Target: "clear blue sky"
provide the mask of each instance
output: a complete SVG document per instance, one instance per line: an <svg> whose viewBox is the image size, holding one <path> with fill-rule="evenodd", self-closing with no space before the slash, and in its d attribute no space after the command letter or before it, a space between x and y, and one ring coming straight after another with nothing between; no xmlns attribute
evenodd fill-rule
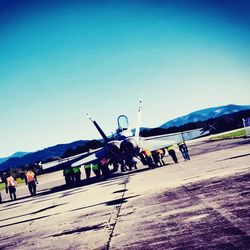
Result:
<svg viewBox="0 0 250 250"><path fill-rule="evenodd" d="M116 117L121 114L128 115L131 127L135 126L137 102L140 97L143 101L142 126L156 127L169 120L196 110L230 103L241 104L250 104L250 4L248 0L230 1L221 0L137 1L82 1L46 1L19 1L7 0L0 3L0 158L18 151L33 151L57 144L82 139L99 138L99 135L86 116L86 112L91 113L108 134L116 129Z"/></svg>

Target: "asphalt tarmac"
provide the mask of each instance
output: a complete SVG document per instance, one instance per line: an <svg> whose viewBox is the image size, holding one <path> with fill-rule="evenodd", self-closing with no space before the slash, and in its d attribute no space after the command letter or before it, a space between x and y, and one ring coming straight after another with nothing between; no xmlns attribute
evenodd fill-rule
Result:
<svg viewBox="0 0 250 250"><path fill-rule="evenodd" d="M36 197L30 197L26 186L22 184L18 186L17 191L18 200L10 202L8 196L2 192L4 203L0 205L0 249L250 249L250 138L209 142L205 139L193 141L188 144L191 157L190 161L185 162L178 152L179 164L173 164L170 157L165 158L166 166L150 170L143 166L139 166L138 170L115 175L107 180L100 182L93 181L88 186L84 180L82 186L66 189L61 171L45 175L39 176L38 193Z"/></svg>

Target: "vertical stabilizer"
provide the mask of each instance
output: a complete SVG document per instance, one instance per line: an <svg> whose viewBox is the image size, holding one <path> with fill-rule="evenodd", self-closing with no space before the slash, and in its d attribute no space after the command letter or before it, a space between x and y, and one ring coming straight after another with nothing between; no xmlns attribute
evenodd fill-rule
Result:
<svg viewBox="0 0 250 250"><path fill-rule="evenodd" d="M139 141L140 125L141 121L142 103L142 100L139 100L139 103L137 115L137 120L136 124L135 137L136 140Z"/></svg>
<svg viewBox="0 0 250 250"><path fill-rule="evenodd" d="M103 131L100 127L95 120L94 121L88 113L87 114L87 115L89 118L93 123L98 131L101 135L105 142L108 142L109 140L105 133Z"/></svg>

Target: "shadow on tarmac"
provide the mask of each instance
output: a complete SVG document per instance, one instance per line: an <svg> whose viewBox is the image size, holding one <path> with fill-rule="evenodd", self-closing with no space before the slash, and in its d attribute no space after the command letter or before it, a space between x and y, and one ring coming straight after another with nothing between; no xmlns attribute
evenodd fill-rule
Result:
<svg viewBox="0 0 250 250"><path fill-rule="evenodd" d="M120 189L122 190L114 191L113 194L118 193L122 193L127 191L127 189Z"/></svg>
<svg viewBox="0 0 250 250"><path fill-rule="evenodd" d="M37 194L40 195L44 195L58 192L66 190L69 190L64 196L70 195L71 193L75 193L76 188L78 187L87 186L94 184L99 183L100 186L108 186L113 185L113 183L124 179L124 176L137 174L138 173L150 170L149 168L142 168L144 169L139 169L126 172L112 173L108 178L100 180L95 177L91 177L89 180L85 179L81 180L80 184L77 185L67 186L65 184L60 186L54 187L51 189L44 192ZM82 188L80 192L83 192Z"/></svg>
<svg viewBox="0 0 250 250"><path fill-rule="evenodd" d="M10 226L24 223L28 222L32 222L36 220L38 220L49 217L56 215L54 214L50 215L47 215L38 217L25 220L21 221L8 224L2 225L1 224L0 228Z"/></svg>
<svg viewBox="0 0 250 250"><path fill-rule="evenodd" d="M65 235L77 234L82 232L94 230L97 230L105 227L106 226L102 223L100 224L99 224L91 226L79 227L75 228L72 230L66 230L61 233L56 234L48 236L49 237L57 237Z"/></svg>
<svg viewBox="0 0 250 250"><path fill-rule="evenodd" d="M46 211L50 209L52 209L56 207L58 207L69 203L63 203L61 204L49 206L39 210L33 212L20 215L7 218L3 219L0 220L0 222L12 219L14 219L22 217L36 214ZM0 227L2 227L1 225Z"/></svg>
<svg viewBox="0 0 250 250"><path fill-rule="evenodd" d="M88 206L86 206L70 210L69 212L81 210L88 208L97 206L102 205L111 206L124 203L128 201L127 200L132 198L140 196L141 195L133 195L135 196L130 196L121 198L108 201L95 204Z"/></svg>
<svg viewBox="0 0 250 250"><path fill-rule="evenodd" d="M55 193L67 190L59 199L77 192L75 191L79 189L79 193L85 191L80 188L83 186L88 186L94 184L99 183L99 185L104 187L113 185L114 183L124 179L124 176L128 176L128 175L132 176L138 173L153 170L146 167L145 168L124 172L119 172L111 173L111 174L108 178L100 180L99 179L95 177L91 177L89 180L85 179L81 180L81 182L77 185L68 186L64 184L64 185L54 187L50 189L44 189L44 191L39 191L39 193L35 194L37 195L32 197L29 195L18 198L17 199L16 201L8 200L1 203L6 205L3 207L9 207L31 201L31 199L39 198L46 195ZM51 198L51 199L32 201L35 203L41 202L54 199L56 198ZM120 185L124 185L124 182L121 182ZM172 164L166 164L164 167ZM2 209L1 211L5 210L7 209ZM156 167L159 168L161 167Z"/></svg>
<svg viewBox="0 0 250 250"><path fill-rule="evenodd" d="M220 160L216 161L218 162L228 160L239 158L249 156L250 154L249 153L247 154L238 155L236 156L227 158Z"/></svg>

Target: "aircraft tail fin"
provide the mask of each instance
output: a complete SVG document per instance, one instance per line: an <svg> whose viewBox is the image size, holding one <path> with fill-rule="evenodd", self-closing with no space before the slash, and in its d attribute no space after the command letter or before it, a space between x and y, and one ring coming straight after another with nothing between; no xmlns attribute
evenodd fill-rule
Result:
<svg viewBox="0 0 250 250"><path fill-rule="evenodd" d="M103 131L95 120L92 119L88 113L87 114L87 115L89 118L93 123L100 134L106 143L107 142L109 141L109 140L105 133Z"/></svg>
<svg viewBox="0 0 250 250"><path fill-rule="evenodd" d="M136 140L140 141L139 140L140 126L141 120L142 104L142 100L139 100L139 103L137 115L137 120L136 125L135 136Z"/></svg>

